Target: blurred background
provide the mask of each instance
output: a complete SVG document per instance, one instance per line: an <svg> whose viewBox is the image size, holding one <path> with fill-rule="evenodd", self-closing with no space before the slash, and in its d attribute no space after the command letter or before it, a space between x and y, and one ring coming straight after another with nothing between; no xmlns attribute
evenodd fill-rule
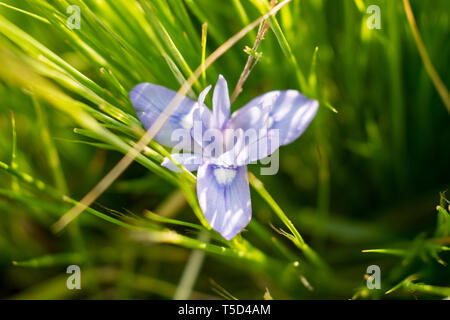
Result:
<svg viewBox="0 0 450 320"><path fill-rule="evenodd" d="M296 89L320 101L319 113L301 138L280 150L280 170L275 176L260 176L259 164L248 168L265 186L252 188L253 220L242 235L229 243L203 227L192 182L185 175L172 173L158 165L166 150L154 142L91 207L60 232L52 232L52 225L98 183L135 143L143 132L126 94L139 82L151 82L177 90L210 53L240 30L271 9L268 0L173 0L101 0L51 0L0 1L0 297L6 299L173 299L264 299L440 299L450 296L449 252L450 226L446 191L450 182L449 112L425 69L401 0L293 0L268 21L270 28L256 51L262 54L231 109L236 110L258 94L277 89ZM450 2L445 0L425 1L411 0L411 7L430 60L447 88L450 83ZM223 73L232 92L247 61L257 34L257 26L221 57L194 83L189 95L193 97ZM369 265L381 267L381 289L368 290L365 277ZM68 265L81 267L81 290L69 290L66 285ZM280 216L279 208L291 221L311 250L299 248ZM366 12L369 5L378 5L379 11ZM369 28L374 22L379 16L380 28ZM71 5L79 7L79 29L75 9Z"/></svg>

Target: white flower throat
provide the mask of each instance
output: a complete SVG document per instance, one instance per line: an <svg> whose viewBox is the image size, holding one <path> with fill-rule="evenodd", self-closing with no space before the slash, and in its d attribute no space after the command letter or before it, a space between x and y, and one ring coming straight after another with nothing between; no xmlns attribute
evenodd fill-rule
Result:
<svg viewBox="0 0 450 320"><path fill-rule="evenodd" d="M222 185L227 185L231 184L234 179L236 175L236 169L218 167L220 168L215 168L213 172L217 182Z"/></svg>

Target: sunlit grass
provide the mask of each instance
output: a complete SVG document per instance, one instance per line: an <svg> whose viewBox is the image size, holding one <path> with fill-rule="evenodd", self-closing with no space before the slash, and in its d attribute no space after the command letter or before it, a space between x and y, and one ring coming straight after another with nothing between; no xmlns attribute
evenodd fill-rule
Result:
<svg viewBox="0 0 450 320"><path fill-rule="evenodd" d="M1 286L0 297L27 298L252 298L424 298L449 296L448 263L450 228L446 196L438 193L447 189L450 175L448 167L450 133L447 110L427 73L429 62L422 62L401 1L372 1L381 7L382 29L369 30L366 25L368 1L294 0L268 18L269 28L255 53L245 47L253 48L261 17L271 10L269 0L229 0L218 6L213 0L61 1L0 1L0 210L0 261L2 277L12 279ZM210 229L198 205L195 189L196 176L188 172L174 174L159 165L170 152L155 141L139 143L144 133L128 98L128 91L139 82L153 82L179 91L193 98L220 73L226 75L232 93L250 55L259 53L259 58L231 109L235 110L255 96L272 89L296 89L321 102L319 114L301 139L280 152L280 172L274 176L259 176L259 166L251 166L249 176L252 187L253 220L243 233L229 242ZM411 1L429 59L445 85L449 83L449 2L442 0L433 3ZM85 290L69 293L64 284L66 266L77 263L86 274ZM135 157L96 194L87 208L79 202L127 154ZM382 272L382 290L367 290L364 277L368 265L380 265ZM68 5L78 5L81 10L81 28L72 30L66 26ZM54 233L54 223L77 204L85 212L73 216Z"/></svg>

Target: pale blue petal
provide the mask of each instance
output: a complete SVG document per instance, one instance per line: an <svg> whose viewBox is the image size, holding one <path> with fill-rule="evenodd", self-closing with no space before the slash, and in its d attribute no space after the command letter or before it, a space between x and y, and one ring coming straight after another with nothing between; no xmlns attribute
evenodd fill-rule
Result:
<svg viewBox="0 0 450 320"><path fill-rule="evenodd" d="M234 162L235 165L239 166L246 165L250 163L267 157L276 151L280 146L279 132L274 130L261 130L256 139L248 139L246 143L241 149Z"/></svg>
<svg viewBox="0 0 450 320"><path fill-rule="evenodd" d="M219 129L223 129L228 120L230 116L230 101L227 83L223 76L220 74L218 80L214 89L213 98L213 121L215 128Z"/></svg>
<svg viewBox="0 0 450 320"><path fill-rule="evenodd" d="M319 105L318 100L308 99L297 91L291 90L282 92L274 104L274 106L271 112L271 118L273 119L273 123L270 127L271 130L275 129L279 129L280 137L280 145L285 145L290 143L297 139L306 129L314 118L317 112Z"/></svg>
<svg viewBox="0 0 450 320"><path fill-rule="evenodd" d="M217 164L229 166L238 166L237 159L242 150L245 146L245 138L243 129L225 129L223 134L225 143L225 152L218 156L217 158L213 160Z"/></svg>
<svg viewBox="0 0 450 320"><path fill-rule="evenodd" d="M204 103L206 96L211 89L211 85L210 85L202 91L199 96L198 101L198 106L194 109L193 114L193 122L194 124L191 130L191 135L196 143L196 147L203 148L203 136L206 130L210 129L212 120L212 112L208 109Z"/></svg>
<svg viewBox="0 0 450 320"><path fill-rule="evenodd" d="M175 96L176 92L165 87L149 83L141 83L132 89L129 95L131 101L142 124L147 131L162 113L166 112L166 108ZM171 147L175 146L179 141L172 139L172 133L177 129L190 129L192 126L192 113L197 103L189 98L185 97L156 135L154 140L166 146Z"/></svg>
<svg viewBox="0 0 450 320"><path fill-rule="evenodd" d="M232 127L246 130L250 128L259 128L263 125L267 125L268 131L277 129L279 132L279 145L285 145L290 143L299 137L305 130L315 116L318 108L318 101L310 99L304 96L296 90L288 90L284 91L272 91L255 98L246 105L234 113L230 122ZM268 111L269 115L266 120L265 115Z"/></svg>
<svg viewBox="0 0 450 320"><path fill-rule="evenodd" d="M179 153L174 153L176 154L171 154L171 158L179 164L183 165L187 171L196 171L200 165L204 162L203 156L199 154ZM161 165L175 172L182 172L182 170L172 161L169 158L165 157Z"/></svg>
<svg viewBox="0 0 450 320"><path fill-rule="evenodd" d="M225 239L230 240L234 237L250 222L251 216L251 203L249 185L247 174L247 168L244 166L235 168L218 166L213 164L205 163L199 167L197 177L197 193L200 206L206 219L212 228L221 234Z"/></svg>
<svg viewBox="0 0 450 320"><path fill-rule="evenodd" d="M276 95L270 95L266 94L268 95L262 99L256 98L249 103L243 107L235 111L232 116L230 120L229 127L236 129L240 128L245 130L252 129L257 130L267 128L268 120L273 106L273 102L276 100Z"/></svg>
<svg viewBox="0 0 450 320"><path fill-rule="evenodd" d="M201 106L205 106L204 101L207 95L212 87L213 86L209 85L199 94L198 100L198 104Z"/></svg>

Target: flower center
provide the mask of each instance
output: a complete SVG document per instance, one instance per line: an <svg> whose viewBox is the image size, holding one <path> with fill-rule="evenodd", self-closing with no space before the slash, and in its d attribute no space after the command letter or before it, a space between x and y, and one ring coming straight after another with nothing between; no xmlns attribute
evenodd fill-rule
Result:
<svg viewBox="0 0 450 320"><path fill-rule="evenodd" d="M223 168L219 167L219 168L214 169L214 175L218 183L224 185L229 185L234 179L236 175L236 171L235 169L227 168Z"/></svg>

